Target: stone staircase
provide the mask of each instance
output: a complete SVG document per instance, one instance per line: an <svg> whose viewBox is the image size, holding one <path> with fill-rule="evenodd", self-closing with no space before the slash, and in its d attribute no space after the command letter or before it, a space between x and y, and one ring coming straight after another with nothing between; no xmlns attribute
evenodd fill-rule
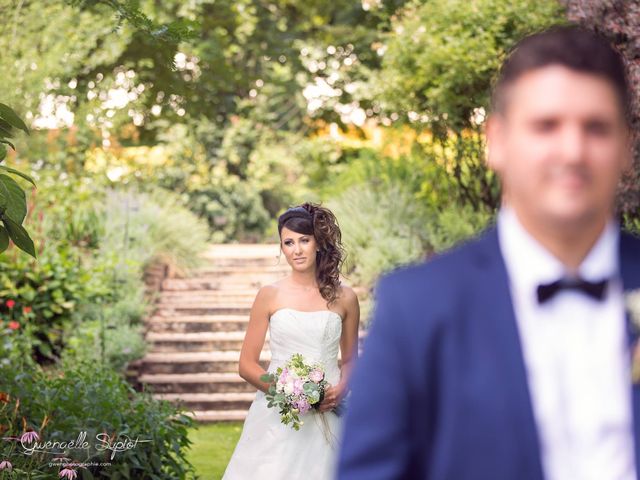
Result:
<svg viewBox="0 0 640 480"><path fill-rule="evenodd" d="M153 315L146 322L146 337L149 347L148 353L138 363L138 381L152 391L154 396L182 405L198 422L233 421L243 420L257 390L238 375L238 361L252 303L259 288L288 274L290 268L283 256L277 265L278 244L218 244L210 247L203 257L203 266L192 272L189 278L165 278L161 283ZM266 369L270 359L268 332L260 361Z"/></svg>

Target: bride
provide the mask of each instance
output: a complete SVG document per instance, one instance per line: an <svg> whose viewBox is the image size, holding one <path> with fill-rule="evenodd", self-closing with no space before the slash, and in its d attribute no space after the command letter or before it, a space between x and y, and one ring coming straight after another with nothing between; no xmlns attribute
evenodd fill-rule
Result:
<svg viewBox="0 0 640 480"><path fill-rule="evenodd" d="M239 375L258 389L245 420L241 435L222 480L297 480L331 480L334 476L341 422L334 409L345 394L351 365L356 356L360 313L358 299L352 288L340 284L339 269L343 261L341 234L333 212L317 204L305 203L285 211L278 219L280 247L292 269L290 275L272 284L261 287L253 303L239 361ZM313 409L301 417L303 423L298 431L281 423L278 408L268 408L265 393L270 386L259 379L266 372L258 362L268 328L270 333L271 361L267 371L273 372L295 353L302 353L307 363L323 362L327 380L331 385L317 411ZM341 352L342 364L338 367L338 348Z"/></svg>

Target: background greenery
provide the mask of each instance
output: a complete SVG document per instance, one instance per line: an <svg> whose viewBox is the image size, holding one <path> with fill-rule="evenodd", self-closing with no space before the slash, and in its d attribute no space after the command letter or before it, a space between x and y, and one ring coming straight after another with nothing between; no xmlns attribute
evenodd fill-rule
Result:
<svg viewBox="0 0 640 480"><path fill-rule="evenodd" d="M634 89L638 91L637 46L640 16L632 1L420 0L197 0L59 0L48 2L0 0L0 70L7 81L0 83L0 101L16 110L31 133L10 132L17 151L9 149L5 164L31 174L38 188L20 178L15 179L27 193L25 227L33 239L37 261L13 246L0 255L0 363L14 368L23 360L42 373L29 382L12 376L0 381L0 392L12 394L4 412L24 395L48 398L54 385L62 395L73 395L81 378L72 365L89 362L116 393L106 393L103 400L151 402L126 389L122 375L129 362L145 354L140 325L152 301L142 282L144 268L162 261L186 272L208 242L276 242L276 217L287 207L307 201L323 202L337 214L348 255L344 273L347 282L369 293L381 273L425 258L479 232L492 221L501 195L495 176L484 166L483 126L488 110L488 95L498 67L513 44L527 34L571 19L607 35L628 58ZM621 188L620 209L624 224L638 232L640 197L637 167ZM148 478L179 478L190 475L185 442L178 449L174 473L153 471L152 451L139 461L149 466ZM174 415L168 407L149 403L149 414L132 411L125 421L129 428ZM234 441L237 425L188 433L203 442L210 437L217 448ZM25 417L32 429L49 413L47 405L32 401ZM5 417L0 426L16 432L26 428L17 417ZM102 417L103 411L75 410L70 412L88 421ZM61 435L74 425L51 421ZM202 454L194 451L189 458L201 468ZM173 424L180 439L187 438L181 425ZM159 449L163 462L169 458L168 450ZM52 384L57 375L71 380ZM219 470L202 474L216 479Z"/></svg>

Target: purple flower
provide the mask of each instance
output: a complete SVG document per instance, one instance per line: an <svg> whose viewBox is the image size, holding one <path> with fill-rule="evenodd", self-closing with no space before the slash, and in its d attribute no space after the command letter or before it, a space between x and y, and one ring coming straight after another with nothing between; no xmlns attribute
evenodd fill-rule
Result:
<svg viewBox="0 0 640 480"><path fill-rule="evenodd" d="M77 474L76 470L74 470L69 468L65 468L59 472L59 477L64 478L72 479L76 478Z"/></svg>
<svg viewBox="0 0 640 480"><path fill-rule="evenodd" d="M297 403L297 407L301 414L305 414L306 413L310 410L311 406L306 399L302 399L298 402Z"/></svg>
<svg viewBox="0 0 640 480"><path fill-rule="evenodd" d="M309 375L310 380L316 383L317 383L321 382L324 378L324 374L321 370L317 369L314 369Z"/></svg>
<svg viewBox="0 0 640 480"><path fill-rule="evenodd" d="M39 439L39 435L34 431L29 431L24 433L23 433L20 439L21 443L27 443L27 444Z"/></svg>
<svg viewBox="0 0 640 480"><path fill-rule="evenodd" d="M294 381L294 385L293 390L294 395L300 395L303 391L303 387L304 383L301 379L297 379Z"/></svg>
<svg viewBox="0 0 640 480"><path fill-rule="evenodd" d="M9 471L13 470L12 469L12 464L7 460L3 460L5 461L0 462L0 470L2 470L6 469Z"/></svg>
<svg viewBox="0 0 640 480"><path fill-rule="evenodd" d="M280 376L279 381L282 383L286 383L289 373L287 368L284 368Z"/></svg>

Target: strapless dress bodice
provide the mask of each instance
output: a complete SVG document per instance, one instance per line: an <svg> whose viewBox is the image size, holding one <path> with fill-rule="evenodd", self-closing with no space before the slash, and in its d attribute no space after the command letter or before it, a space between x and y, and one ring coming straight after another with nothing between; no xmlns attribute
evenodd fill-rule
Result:
<svg viewBox="0 0 640 480"><path fill-rule="evenodd" d="M334 385L339 379L339 371L337 361L342 330L342 318L338 313L330 310L308 311L302 311L289 308L280 308L274 312L270 318L269 326L271 361L268 371L274 371L278 367L283 365L292 355L298 353L303 355L307 363L321 362L324 366L328 381Z"/></svg>

